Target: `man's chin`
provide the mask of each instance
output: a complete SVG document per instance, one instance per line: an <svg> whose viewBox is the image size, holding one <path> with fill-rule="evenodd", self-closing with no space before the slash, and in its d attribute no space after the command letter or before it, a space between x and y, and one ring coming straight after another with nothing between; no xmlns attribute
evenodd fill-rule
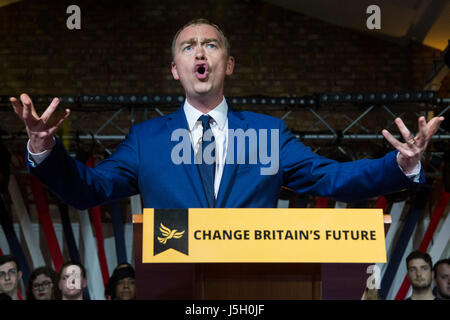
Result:
<svg viewBox="0 0 450 320"><path fill-rule="evenodd" d="M412 284L413 288L417 289L418 290L422 290L427 289L429 288L431 284L429 284L422 282L418 282L420 283L414 283Z"/></svg>
<svg viewBox="0 0 450 320"><path fill-rule="evenodd" d="M200 96L209 95L213 90L212 86L210 83L206 82L200 82L194 86L194 90L197 95Z"/></svg>

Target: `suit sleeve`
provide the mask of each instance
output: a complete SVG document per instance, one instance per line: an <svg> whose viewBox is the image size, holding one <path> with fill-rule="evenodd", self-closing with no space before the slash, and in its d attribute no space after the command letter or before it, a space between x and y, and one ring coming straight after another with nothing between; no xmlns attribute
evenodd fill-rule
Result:
<svg viewBox="0 0 450 320"><path fill-rule="evenodd" d="M39 165L35 165L29 158L28 153L26 156L27 166L30 173L35 175L66 203L80 210L99 205L108 201L127 197L138 193L138 181L137 176L139 160L138 143L135 132L132 127L126 139L121 143L113 154L107 159L102 161L93 168L88 167L82 163L70 157L60 140L56 138L56 144L48 157Z"/></svg>
<svg viewBox="0 0 450 320"><path fill-rule="evenodd" d="M396 191L416 184L405 176L397 164L396 157L397 151L390 152L380 159L365 159L349 162L338 162L315 154L295 137L282 121L280 131L280 160L284 184L299 193L305 193L328 197L345 202L354 202ZM421 170L419 184L425 181L423 170Z"/></svg>

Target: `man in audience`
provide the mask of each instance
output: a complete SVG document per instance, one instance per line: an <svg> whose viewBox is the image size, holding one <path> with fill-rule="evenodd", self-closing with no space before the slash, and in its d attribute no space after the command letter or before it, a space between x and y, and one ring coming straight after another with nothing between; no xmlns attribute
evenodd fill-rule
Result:
<svg viewBox="0 0 450 320"><path fill-rule="evenodd" d="M14 300L19 300L18 293L18 289L20 281L22 277L22 273L19 268L18 264L14 256L10 255L4 255L0 257L0 292L8 295Z"/></svg>
<svg viewBox="0 0 450 320"><path fill-rule="evenodd" d="M406 300L433 300L437 299L434 295L431 288L433 274L432 265L432 260L430 256L426 253L418 251L413 251L406 259L407 271L408 277L412 287L412 295Z"/></svg>
<svg viewBox="0 0 450 320"><path fill-rule="evenodd" d="M436 287L436 293L435 291L436 296L440 299L446 300L450 300L450 258L444 259L437 262L434 266L434 279Z"/></svg>
<svg viewBox="0 0 450 320"><path fill-rule="evenodd" d="M83 290L87 285L87 281L85 267L81 264L69 261L62 266L57 278L58 284L59 293L61 300L83 300Z"/></svg>
<svg viewBox="0 0 450 320"><path fill-rule="evenodd" d="M135 273L134 269L129 263L123 263L117 266L107 284L105 290L105 298L112 300L132 300L136 299L135 290Z"/></svg>

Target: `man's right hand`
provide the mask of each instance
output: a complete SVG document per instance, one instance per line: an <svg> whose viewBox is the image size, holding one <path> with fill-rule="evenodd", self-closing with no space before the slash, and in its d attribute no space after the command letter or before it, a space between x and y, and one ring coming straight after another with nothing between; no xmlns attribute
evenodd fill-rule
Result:
<svg viewBox="0 0 450 320"><path fill-rule="evenodd" d="M53 137L53 134L67 117L69 116L70 110L66 108L64 113L53 126L49 124L50 117L52 116L60 101L58 98L54 98L48 107L40 117L37 114L32 101L27 94L23 93L20 97L20 103L16 98L12 97L10 99L15 112L24 122L30 140L29 145L30 151L34 153L40 153L47 150L51 150L55 144Z"/></svg>

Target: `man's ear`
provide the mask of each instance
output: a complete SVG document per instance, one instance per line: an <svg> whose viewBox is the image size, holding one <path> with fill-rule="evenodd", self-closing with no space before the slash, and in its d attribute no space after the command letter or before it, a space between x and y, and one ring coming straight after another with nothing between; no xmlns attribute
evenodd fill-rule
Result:
<svg viewBox="0 0 450 320"><path fill-rule="evenodd" d="M175 80L179 80L178 72L177 71L177 67L174 61L173 60L171 64L172 66L172 70L171 68L172 74Z"/></svg>
<svg viewBox="0 0 450 320"><path fill-rule="evenodd" d="M18 271L18 278L17 276L18 281L20 281L22 277L23 274L22 271Z"/></svg>
<svg viewBox="0 0 450 320"><path fill-rule="evenodd" d="M235 63L234 58L235 57L232 56L228 57L228 59L226 67L226 75L230 76L233 72Z"/></svg>
<svg viewBox="0 0 450 320"><path fill-rule="evenodd" d="M87 287L87 279L85 278L83 278L82 285L83 290L85 287Z"/></svg>

